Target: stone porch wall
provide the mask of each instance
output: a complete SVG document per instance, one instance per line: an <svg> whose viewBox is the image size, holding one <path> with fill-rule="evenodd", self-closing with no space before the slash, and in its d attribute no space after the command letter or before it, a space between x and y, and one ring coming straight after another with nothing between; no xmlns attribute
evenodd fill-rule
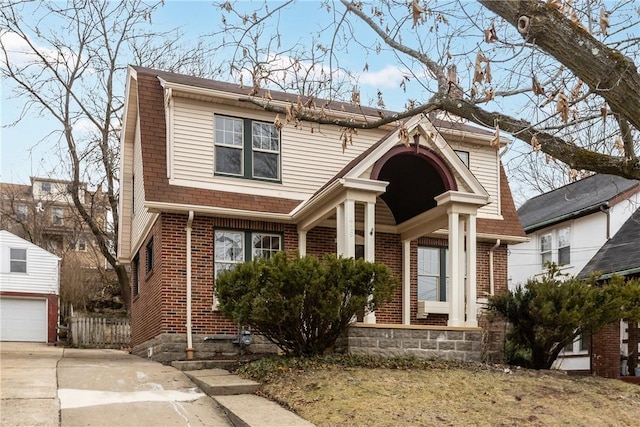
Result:
<svg viewBox="0 0 640 427"><path fill-rule="evenodd" d="M482 330L478 328L470 328L414 325L379 325L358 324L349 328L346 334L338 342L336 346L337 351L355 355L365 355L392 358L412 357L424 359L430 359L437 358L470 362L481 362L482 350Z"/></svg>
<svg viewBox="0 0 640 427"><path fill-rule="evenodd" d="M275 354L278 350L276 346L259 334L253 333L253 344L243 348L232 342L238 337L234 335L207 335L197 334L193 335L194 360L204 360L234 358L242 354ZM182 361L187 360L186 354L187 340L186 334L174 334L164 333L136 346L131 350L132 354L166 364L176 361Z"/></svg>

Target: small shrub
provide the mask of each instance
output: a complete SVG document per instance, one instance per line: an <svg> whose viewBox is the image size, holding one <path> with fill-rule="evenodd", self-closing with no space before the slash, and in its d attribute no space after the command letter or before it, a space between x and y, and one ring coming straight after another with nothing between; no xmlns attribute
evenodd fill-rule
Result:
<svg viewBox="0 0 640 427"><path fill-rule="evenodd" d="M506 356L511 363L536 369L549 369L564 347L573 342L576 337L584 333L595 333L606 325L633 312L631 295L637 295L637 285L629 286L619 277L614 277L605 285L597 285L594 277L587 281L583 281L561 274L555 265L550 265L547 274L538 279L529 280L524 287L519 287L511 292L491 297L489 301L489 310L503 315L512 327L507 337Z"/></svg>
<svg viewBox="0 0 640 427"><path fill-rule="evenodd" d="M334 345L337 339L350 324L356 313L373 311L391 299L397 280L386 265L327 255L321 261L312 256L294 257L281 252L268 259L260 259L238 265L235 269L221 273L216 282L216 291L222 313L240 323L257 329L287 354L296 356L321 354Z"/></svg>

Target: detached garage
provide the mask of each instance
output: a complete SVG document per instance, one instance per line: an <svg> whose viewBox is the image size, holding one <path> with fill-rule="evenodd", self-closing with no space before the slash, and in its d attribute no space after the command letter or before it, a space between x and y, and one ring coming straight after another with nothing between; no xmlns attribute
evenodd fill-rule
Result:
<svg viewBox="0 0 640 427"><path fill-rule="evenodd" d="M0 230L0 341L12 341L55 342L58 317L59 293L59 257L5 230Z"/></svg>

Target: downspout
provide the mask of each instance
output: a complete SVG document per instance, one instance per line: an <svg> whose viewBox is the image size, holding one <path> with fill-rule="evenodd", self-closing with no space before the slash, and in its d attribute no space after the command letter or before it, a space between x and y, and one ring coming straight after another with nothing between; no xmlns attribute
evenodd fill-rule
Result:
<svg viewBox="0 0 640 427"><path fill-rule="evenodd" d="M490 295L494 296L495 292L495 288L494 269L493 256L494 250L498 248L499 247L501 242L500 239L497 239L495 245L490 249L489 254L489 263Z"/></svg>
<svg viewBox="0 0 640 427"><path fill-rule="evenodd" d="M191 229L194 213L191 209L188 216L187 225L185 229L186 233L186 304L187 302L186 313L187 347L186 351L187 355L187 360L192 360L194 355L194 351L192 343L192 302L191 298L192 290L192 269L191 258L192 252L191 245L192 235L191 237L192 227Z"/></svg>

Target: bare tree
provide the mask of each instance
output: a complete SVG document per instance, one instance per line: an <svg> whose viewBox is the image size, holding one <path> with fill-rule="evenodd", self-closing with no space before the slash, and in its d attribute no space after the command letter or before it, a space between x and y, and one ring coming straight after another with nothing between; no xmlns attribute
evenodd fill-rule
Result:
<svg viewBox="0 0 640 427"><path fill-rule="evenodd" d="M220 37L238 44L228 70L237 81L250 79L246 101L287 117L288 121L303 120L340 125L347 129L372 128L418 114L440 111L495 130L496 137L505 132L528 145L526 155L564 164L561 169L569 181L590 171L640 179L638 152L640 148L640 77L637 66L640 50L640 11L634 1L575 0L463 1L380 0L372 3L346 0L326 0L315 12L326 13L331 24L319 29L306 45L305 57L298 50L272 42L276 36L264 36L286 31L284 14L287 7L294 11L297 5L284 4L277 9L270 9L268 2L255 12L247 12L245 4L226 2L219 5L224 13ZM399 86L407 91L407 110L390 114L384 110L384 96L380 90L374 100L380 109L378 120L354 116L341 121L327 116L321 106L305 102L287 107L271 103L264 89L282 81L283 70L269 65L269 58L289 55L290 68L323 69L324 80L311 83L335 100L345 94L328 88L341 79L351 80L353 87L350 99L355 105L361 103L354 58L362 58L361 70L368 70L368 58L377 57L396 64L405 73ZM300 94L313 96L320 91L305 88ZM259 58L246 54L260 51ZM540 183L540 190L553 183Z"/></svg>
<svg viewBox="0 0 640 427"><path fill-rule="evenodd" d="M128 275L125 266L116 263L118 222L119 135L123 110L125 72L129 63L168 68L171 60L188 72L202 72L206 70L204 56L199 49L190 49L180 53L179 36L175 31L160 33L151 31L151 15L163 2L146 3L140 0L124 0L116 2L100 2L81 0L70 0L63 2L8 0L0 10L0 74L13 84L15 95L23 100L24 107L18 121L30 113L53 118L57 124L57 142L50 136L47 142L60 144L60 152L67 156L62 163L66 166L70 185L69 192L78 215L90 230L102 254L115 270L125 303L128 308L130 295ZM106 222L94 211L100 208L98 203L83 203L78 194L82 181L89 183L95 194L105 194L112 219Z"/></svg>

